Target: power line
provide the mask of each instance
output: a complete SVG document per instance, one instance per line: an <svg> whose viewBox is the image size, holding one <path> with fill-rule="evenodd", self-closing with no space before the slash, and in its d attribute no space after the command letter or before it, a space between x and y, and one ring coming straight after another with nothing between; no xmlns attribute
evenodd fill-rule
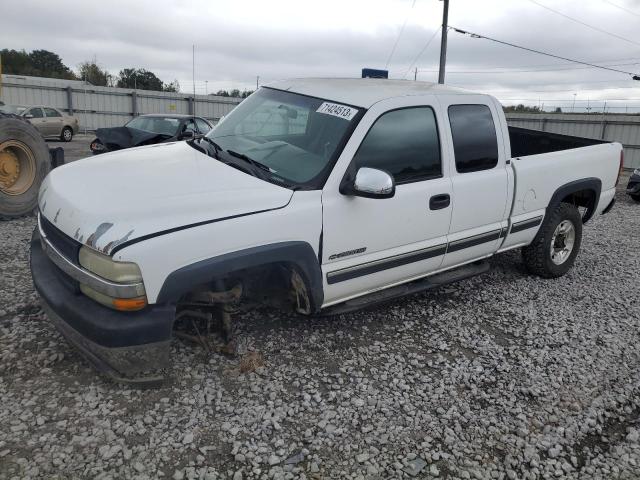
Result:
<svg viewBox="0 0 640 480"><path fill-rule="evenodd" d="M426 50L436 36L441 30L440 28L437 28L422 49L411 63L402 77L403 78L405 78L414 65L419 59Z"/></svg>
<svg viewBox="0 0 640 480"><path fill-rule="evenodd" d="M640 17L640 14L637 13L630 10L626 8L616 4L608 0L604 0L602 1L617 8L630 14Z"/></svg>
<svg viewBox="0 0 640 480"><path fill-rule="evenodd" d="M479 38L489 40L501 44L509 46L531 52L575 63L589 66L595 68L621 73L632 76L634 80L640 79L640 76L633 73L604 66L565 57L522 46L511 43L475 33L467 31L454 27L450 27L455 31L464 35L469 35L473 38Z"/></svg>
<svg viewBox="0 0 640 480"><path fill-rule="evenodd" d="M535 4L541 7L565 18L599 32L621 40L631 43L640 47L640 43L633 40L629 39L608 31L581 21L540 3L535 0L529 0L530 2Z"/></svg>
<svg viewBox="0 0 640 480"><path fill-rule="evenodd" d="M405 28L410 15L411 11L414 7L417 0L413 0L413 2L409 11L399 32L392 49L386 63L385 68L389 68L388 67L393 56L399 41L402 35Z"/></svg>
<svg viewBox="0 0 640 480"><path fill-rule="evenodd" d="M447 71L447 73L458 74L500 74L523 73L541 73L559 71L567 71L588 69L595 68L590 66L586 67L567 67L552 69L519 70L477 70L455 71L456 70ZM608 66L621 66L638 65L640 62L634 62L632 63L627 63L611 64ZM439 70L419 69L419 72L436 72Z"/></svg>

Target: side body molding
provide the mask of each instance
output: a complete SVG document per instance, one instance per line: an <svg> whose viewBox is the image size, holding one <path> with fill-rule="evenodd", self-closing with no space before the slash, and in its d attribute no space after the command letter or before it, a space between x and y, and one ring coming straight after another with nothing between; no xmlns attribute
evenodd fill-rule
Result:
<svg viewBox="0 0 640 480"><path fill-rule="evenodd" d="M592 191L594 195L591 202L586 206L587 210L584 215L583 219L583 223L586 223L594 214L600 199L602 184L600 179L591 177L570 182L558 188L554 193L547 207L545 217L548 217L553 210L560 204L562 199L569 195L580 191L587 190Z"/></svg>
<svg viewBox="0 0 640 480"><path fill-rule="evenodd" d="M199 261L181 268L171 273L164 282L157 299L157 303L174 303L184 294L192 290L197 286L209 283L232 272L248 268L278 263L284 263L295 267L303 278L310 296L312 313L319 311L323 301L323 295L322 275L317 256L313 249L308 243L299 241L290 241L255 247L234 252Z"/></svg>

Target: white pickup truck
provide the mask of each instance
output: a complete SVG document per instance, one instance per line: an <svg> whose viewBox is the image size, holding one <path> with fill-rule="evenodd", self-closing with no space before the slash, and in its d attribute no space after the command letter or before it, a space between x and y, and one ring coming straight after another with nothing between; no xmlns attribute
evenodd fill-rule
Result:
<svg viewBox="0 0 640 480"><path fill-rule="evenodd" d="M304 79L282 81L263 87L240 104L204 138L130 149L76 162L51 171L40 189L38 224L31 245L31 273L49 319L101 370L124 381L144 378L148 370L166 365L176 317L232 301L279 299L305 314L340 313L485 272L489 256L520 247L528 270L542 277L560 277L572 266L580 247L583 222L612 208L622 157L622 145L508 127L500 103L493 97L421 82L368 79Z"/></svg>

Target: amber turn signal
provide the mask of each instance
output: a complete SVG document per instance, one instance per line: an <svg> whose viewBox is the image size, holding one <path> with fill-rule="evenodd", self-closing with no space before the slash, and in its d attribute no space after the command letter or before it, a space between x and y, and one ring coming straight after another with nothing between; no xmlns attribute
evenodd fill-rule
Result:
<svg viewBox="0 0 640 480"><path fill-rule="evenodd" d="M116 298L112 300L113 307L117 310L122 311L134 311L139 310L147 306L146 296L134 298L124 299Z"/></svg>

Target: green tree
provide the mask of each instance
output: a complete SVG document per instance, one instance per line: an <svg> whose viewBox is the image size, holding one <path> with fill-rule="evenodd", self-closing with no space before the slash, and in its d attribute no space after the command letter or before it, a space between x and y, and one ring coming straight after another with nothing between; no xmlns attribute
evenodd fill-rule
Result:
<svg viewBox="0 0 640 480"><path fill-rule="evenodd" d="M93 85L100 86L109 86L111 75L107 71L102 69L98 64L95 57L90 61L82 62L78 67L78 75L80 79L87 81Z"/></svg>
<svg viewBox="0 0 640 480"><path fill-rule="evenodd" d="M224 90L219 90L215 95L224 97L228 97L230 96L228 91Z"/></svg>
<svg viewBox="0 0 640 480"><path fill-rule="evenodd" d="M77 78L73 72L65 65L63 63L61 58L55 53L45 50L34 50L28 55L32 66L39 76L52 78L73 79Z"/></svg>
<svg viewBox="0 0 640 480"><path fill-rule="evenodd" d="M147 90L163 91L163 82L152 72L145 69L127 68L121 70L118 76L117 87L122 88L133 88Z"/></svg>
<svg viewBox="0 0 640 480"><path fill-rule="evenodd" d="M180 88L180 86L178 81L177 79L172 82L168 83L164 83L163 86L162 90L166 92L179 92Z"/></svg>
<svg viewBox="0 0 640 480"><path fill-rule="evenodd" d="M35 50L28 54L25 50L18 51L16 50L2 49L0 53L2 60L3 73L19 75L38 76L51 78L76 79L75 75L67 66L63 64L61 58L55 53L44 50Z"/></svg>

